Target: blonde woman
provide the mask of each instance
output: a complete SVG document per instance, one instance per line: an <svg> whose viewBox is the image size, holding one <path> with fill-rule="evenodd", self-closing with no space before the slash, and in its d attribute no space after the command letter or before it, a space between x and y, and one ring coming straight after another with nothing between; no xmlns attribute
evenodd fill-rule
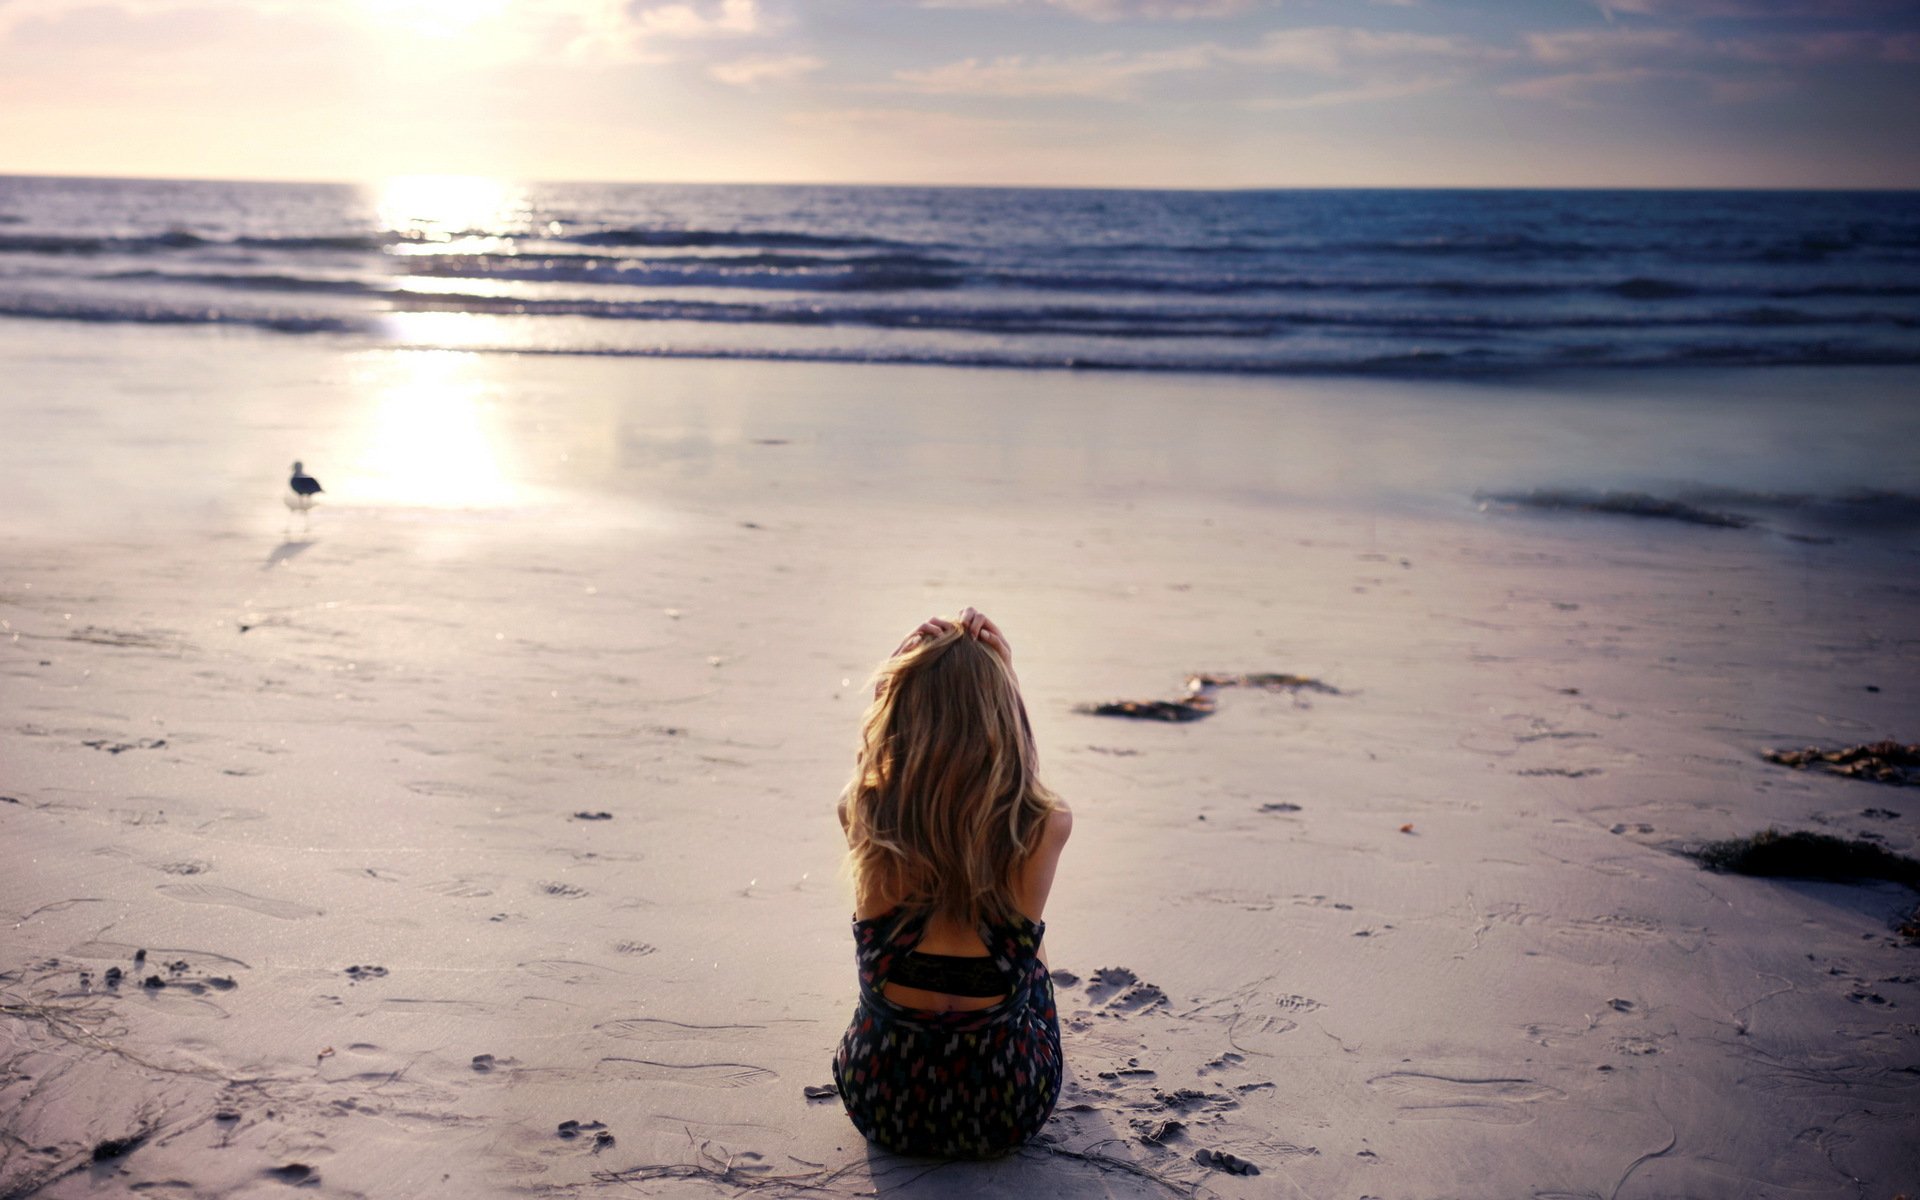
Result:
<svg viewBox="0 0 1920 1200"><path fill-rule="evenodd" d="M861 1134L890 1151L941 1157L980 1157L1014 1150L1042 1127L1057 1100L1063 1072L1053 989L1041 946L1044 911L1072 814L1037 778L1037 755L1006 638L992 621L968 607L955 622L935 617L915 629L878 671L874 701L864 719L856 770L840 802L839 815L848 839L855 894L854 930L860 989L859 1005L834 1057L834 1077L847 1113Z"/></svg>

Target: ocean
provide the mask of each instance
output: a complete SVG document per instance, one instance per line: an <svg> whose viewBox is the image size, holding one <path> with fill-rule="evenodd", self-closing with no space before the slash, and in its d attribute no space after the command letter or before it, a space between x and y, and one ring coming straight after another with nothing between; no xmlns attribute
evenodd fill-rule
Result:
<svg viewBox="0 0 1920 1200"><path fill-rule="evenodd" d="M125 180L0 176L0 317L242 326L408 347L590 354L1282 373L1345 372L1462 374L1611 366L1920 364L1920 193L1561 191L1157 191L513 183L423 176L375 186Z"/></svg>

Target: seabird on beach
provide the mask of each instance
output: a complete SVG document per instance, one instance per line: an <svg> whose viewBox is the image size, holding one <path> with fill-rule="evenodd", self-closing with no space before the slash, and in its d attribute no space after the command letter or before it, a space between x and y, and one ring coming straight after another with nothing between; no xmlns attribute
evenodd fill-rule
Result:
<svg viewBox="0 0 1920 1200"><path fill-rule="evenodd" d="M290 512L299 511L304 515L308 513L314 502L315 496L324 490L316 478L305 474L302 461L295 461L292 465L291 476L289 480L289 490L285 498L286 505Z"/></svg>

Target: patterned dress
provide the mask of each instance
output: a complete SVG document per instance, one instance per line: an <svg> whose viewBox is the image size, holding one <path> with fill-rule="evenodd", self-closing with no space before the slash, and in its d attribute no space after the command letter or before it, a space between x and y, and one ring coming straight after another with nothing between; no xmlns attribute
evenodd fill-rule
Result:
<svg viewBox="0 0 1920 1200"><path fill-rule="evenodd" d="M884 988L894 967L922 938L929 914L893 911L853 923L861 999L834 1058L834 1077L850 1120L866 1138L895 1153L948 1158L981 1158L1015 1150L1043 1127L1059 1095L1062 1079L1060 1035L1050 974L1037 957L1045 926L1022 919L1017 926L998 927L983 922L977 932L1010 986L1006 999L978 1011L935 1012L902 1007L885 997Z"/></svg>

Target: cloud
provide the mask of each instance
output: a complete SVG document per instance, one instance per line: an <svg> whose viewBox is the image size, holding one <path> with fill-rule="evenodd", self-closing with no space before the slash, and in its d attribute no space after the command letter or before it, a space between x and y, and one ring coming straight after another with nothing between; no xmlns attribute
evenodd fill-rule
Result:
<svg viewBox="0 0 1920 1200"><path fill-rule="evenodd" d="M1175 22L1227 18L1258 9L1279 7L1285 0L920 0L920 7L934 9L987 9L1050 8L1096 22ZM1374 4L1395 7L1414 7L1423 0L1369 0Z"/></svg>
<svg viewBox="0 0 1920 1200"><path fill-rule="evenodd" d="M922 8L970 9L1051 8L1097 22L1144 21L1180 21L1228 17L1273 3L1275 0L921 0Z"/></svg>
<svg viewBox="0 0 1920 1200"><path fill-rule="evenodd" d="M1008 56L990 60L971 58L928 69L895 71L893 78L905 90L921 93L1005 97L1074 97L1120 100L1131 98L1135 83L1142 78L1174 72L1192 71L1208 65L1212 51L1206 47L1197 46L1134 54L1114 52L1076 58Z"/></svg>
<svg viewBox="0 0 1920 1200"><path fill-rule="evenodd" d="M1526 34L1523 40L1534 60L1551 65L1636 66L1661 65L1724 66L1732 64L1809 67L1854 63L1920 63L1920 34L1856 30L1767 34L1714 38L1675 28L1609 28Z"/></svg>
<svg viewBox="0 0 1920 1200"><path fill-rule="evenodd" d="M823 61L812 56L796 55L751 57L713 65L708 68L709 76L722 83L734 86L752 88L762 83L788 80L820 69L825 65Z"/></svg>
<svg viewBox="0 0 1920 1200"><path fill-rule="evenodd" d="M1753 63L1811 66L1848 63L1920 63L1920 33L1885 33L1861 30L1818 33L1759 36L1731 39L1716 43L1714 48L1727 57Z"/></svg>
<svg viewBox="0 0 1920 1200"><path fill-rule="evenodd" d="M1681 52L1697 52L1704 43L1694 35L1682 30L1670 28L1602 28L1526 34L1523 40L1533 58L1541 62L1555 64L1604 60Z"/></svg>
<svg viewBox="0 0 1920 1200"><path fill-rule="evenodd" d="M1511 51L1462 37L1338 27L1306 27L1268 32L1253 47L1219 51L1223 58L1241 63L1294 66L1330 74L1387 61L1425 59L1497 59L1511 56Z"/></svg>
<svg viewBox="0 0 1920 1200"><path fill-rule="evenodd" d="M657 5L634 2L625 7L635 31L641 36L691 39L748 35L762 31L762 20L756 0L718 0L717 3L672 3Z"/></svg>
<svg viewBox="0 0 1920 1200"><path fill-rule="evenodd" d="M1431 76L1404 80L1383 80L1348 88L1333 89L1290 97L1262 97L1247 101L1244 107L1262 111L1310 109L1357 103L1365 103L1401 99L1438 90L1458 82L1454 76Z"/></svg>
<svg viewBox="0 0 1920 1200"><path fill-rule="evenodd" d="M728 40L767 35L774 30L755 0L679 0L667 3L651 3L646 0L521 0L523 19L566 31L561 58L582 65L613 65L672 62L678 53L671 47L705 41Z"/></svg>
<svg viewBox="0 0 1920 1200"><path fill-rule="evenodd" d="M1646 67L1627 67L1563 73L1515 81L1501 86L1497 91L1502 95L1527 99L1552 101L1573 106L1593 106L1608 93L1626 89L1637 89L1659 79L1693 78L1689 75Z"/></svg>
<svg viewBox="0 0 1920 1200"><path fill-rule="evenodd" d="M1012 55L988 60L970 58L932 68L896 71L893 77L899 89L930 94L990 96L1008 98L1077 97L1119 101L1134 99L1139 82L1156 77L1216 69L1281 67L1355 81L1351 88L1325 92L1321 104L1376 97L1412 63L1437 60L1488 60L1512 57L1511 51L1456 37L1332 27L1311 27L1270 32L1251 46L1233 47L1205 43L1148 52L1112 52L1074 57ZM1292 102L1277 99L1260 103L1277 106Z"/></svg>
<svg viewBox="0 0 1920 1200"><path fill-rule="evenodd" d="M826 110L806 110L787 113L783 119L795 127L835 130L875 130L918 136L989 132L1034 124L1024 120L937 111L893 108L843 108Z"/></svg>
<svg viewBox="0 0 1920 1200"><path fill-rule="evenodd" d="M1250 10L1262 0L1047 0L1052 6L1091 20L1107 22L1133 20L1158 21L1178 21L1226 17Z"/></svg>
<svg viewBox="0 0 1920 1200"><path fill-rule="evenodd" d="M1656 17L1684 21L1714 19L1771 19L1804 18L1842 19L1898 14L1911 9L1911 0L1594 0L1595 6L1611 20L1616 14Z"/></svg>

